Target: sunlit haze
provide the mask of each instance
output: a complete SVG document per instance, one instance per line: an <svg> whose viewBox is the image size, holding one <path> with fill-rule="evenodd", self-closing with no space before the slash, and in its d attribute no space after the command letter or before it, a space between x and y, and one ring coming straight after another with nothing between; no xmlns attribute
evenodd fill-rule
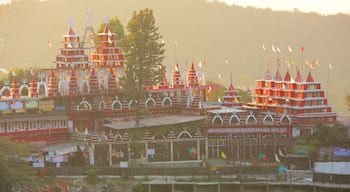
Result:
<svg viewBox="0 0 350 192"><path fill-rule="evenodd" d="M295 9L299 10L303 12L315 12L324 15L330 15L340 13L346 14L350 14L350 1L348 0L305 0L264 0L266 1L258 0L206 0L209 2L215 1L224 2L230 5L236 5L245 7L250 6L260 8L269 8L276 11L279 10L293 11ZM11 2L16 0L0 0L0 4L7 4ZM43 0L37 0L40 1L45 1Z"/></svg>
<svg viewBox="0 0 350 192"><path fill-rule="evenodd" d="M270 8L273 10L286 10L291 11L295 8L303 12L316 12L323 15L328 15L335 14L339 13L350 14L350 0L321 0L323 1L317 0L263 0L265 1L259 0L219 0L217 1L224 2L230 5L234 4L245 7L249 6L261 8ZM214 1L210 0L208 1Z"/></svg>

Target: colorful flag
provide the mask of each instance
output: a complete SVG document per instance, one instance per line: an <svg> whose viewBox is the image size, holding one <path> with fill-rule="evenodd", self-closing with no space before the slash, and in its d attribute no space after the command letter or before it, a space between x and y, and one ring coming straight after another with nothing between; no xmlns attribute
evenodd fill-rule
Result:
<svg viewBox="0 0 350 192"><path fill-rule="evenodd" d="M286 156L283 154L283 153L279 147L278 154L279 152L279 156L284 157Z"/></svg>
<svg viewBox="0 0 350 192"><path fill-rule="evenodd" d="M276 162L280 163L280 161L277 154L275 152L275 158Z"/></svg>
<svg viewBox="0 0 350 192"><path fill-rule="evenodd" d="M303 46L301 47L301 51L303 54L305 50Z"/></svg>
<svg viewBox="0 0 350 192"><path fill-rule="evenodd" d="M331 63L329 63L329 69L332 70L333 68L333 64Z"/></svg>
<svg viewBox="0 0 350 192"><path fill-rule="evenodd" d="M112 44L112 41L109 37L108 39L108 43L111 44Z"/></svg>
<svg viewBox="0 0 350 192"><path fill-rule="evenodd" d="M235 103L239 103L239 101L236 95L235 97Z"/></svg>
<svg viewBox="0 0 350 192"><path fill-rule="evenodd" d="M289 45L288 47L288 51L291 53L292 53L292 49Z"/></svg>
<svg viewBox="0 0 350 192"><path fill-rule="evenodd" d="M226 159L227 159L227 157L225 153L223 152L225 151L221 151L220 156L221 158Z"/></svg>
<svg viewBox="0 0 350 192"><path fill-rule="evenodd" d="M276 53L276 49L274 45L272 45L272 50L275 54Z"/></svg>
<svg viewBox="0 0 350 192"><path fill-rule="evenodd" d="M208 93L211 93L212 91L212 87L210 85L208 88Z"/></svg>
<svg viewBox="0 0 350 192"><path fill-rule="evenodd" d="M296 64L295 60L294 59L290 59L290 62L288 62L292 65Z"/></svg>
<svg viewBox="0 0 350 192"><path fill-rule="evenodd" d="M281 51L278 46L276 46L276 50L279 54Z"/></svg>
<svg viewBox="0 0 350 192"><path fill-rule="evenodd" d="M267 160L266 154L263 153L259 153L258 156L258 160L262 160L263 161Z"/></svg>

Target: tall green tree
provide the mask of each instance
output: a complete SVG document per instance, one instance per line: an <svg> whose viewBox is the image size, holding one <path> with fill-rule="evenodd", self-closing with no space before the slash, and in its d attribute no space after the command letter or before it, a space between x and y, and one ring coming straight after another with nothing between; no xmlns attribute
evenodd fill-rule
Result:
<svg viewBox="0 0 350 192"><path fill-rule="evenodd" d="M9 191L17 189L21 189L26 191L30 191L30 190L35 188L37 183L37 179L38 179L30 165L23 159L29 156L28 152L29 152L28 146L24 144L15 143L11 141L6 137L0 137L0 191Z"/></svg>
<svg viewBox="0 0 350 192"><path fill-rule="evenodd" d="M164 57L164 42L161 41L162 37L158 32L158 28L155 24L155 19L153 15L153 11L150 9L145 9L133 13L133 16L126 27L128 32L123 50L124 50L126 58L126 67L124 76L122 77L121 84L125 91L128 98L136 102L136 112L135 125L139 127L140 119L140 112L139 101L144 98L146 94L145 87L149 85L153 85L161 80L165 72L165 68L162 64Z"/></svg>

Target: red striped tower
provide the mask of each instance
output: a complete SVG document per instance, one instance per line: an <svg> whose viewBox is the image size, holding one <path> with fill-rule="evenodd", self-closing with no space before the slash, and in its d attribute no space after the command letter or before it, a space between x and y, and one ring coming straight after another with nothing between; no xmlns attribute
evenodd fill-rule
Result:
<svg viewBox="0 0 350 192"><path fill-rule="evenodd" d="M179 68L178 64L176 64L175 69L173 73L173 84L174 88L184 88L184 85L182 81L180 71L179 73Z"/></svg>
<svg viewBox="0 0 350 192"><path fill-rule="evenodd" d="M194 63L192 63L191 68L189 70L187 79L188 81L188 86L191 87L197 87L199 86L198 81L197 75L194 67Z"/></svg>
<svg viewBox="0 0 350 192"><path fill-rule="evenodd" d="M12 98L19 98L19 84L18 84L16 79L16 75L14 75L13 78L13 83L11 85Z"/></svg>
<svg viewBox="0 0 350 192"><path fill-rule="evenodd" d="M124 54L121 52L120 47L117 46L115 41L115 34L111 32L109 26L108 22L106 22L106 25L102 33L97 34L98 36L98 42L97 49L95 53L92 53L92 62L95 64L96 68L113 68L116 74L115 77L116 80L119 79L124 72L125 65L124 64Z"/></svg>
<svg viewBox="0 0 350 192"><path fill-rule="evenodd" d="M95 68L92 68L90 74L90 83L89 81L90 87L90 92L95 93L99 91L98 83L98 79L95 72Z"/></svg>
<svg viewBox="0 0 350 192"><path fill-rule="evenodd" d="M31 95L31 97L36 97L38 96L37 89L37 82L36 82L34 73L32 73L32 79L30 83L29 84L30 91Z"/></svg>
<svg viewBox="0 0 350 192"><path fill-rule="evenodd" d="M79 94L78 86L77 81L76 74L75 76L75 72L74 68L71 72L71 75L69 85L69 95L72 95Z"/></svg>
<svg viewBox="0 0 350 192"><path fill-rule="evenodd" d="M54 72L54 70L51 70L51 74L48 81L48 96L57 96L58 92L58 86L56 78Z"/></svg>
<svg viewBox="0 0 350 192"><path fill-rule="evenodd" d="M77 68L81 68L79 69L88 68L89 66L89 60L88 56L84 54L84 49L81 45L80 38L79 40L79 35L76 34L72 28L71 26L69 30L65 36L64 34L64 40L63 42L64 46L61 50L61 54L56 56L56 68L61 69L70 68L68 69Z"/></svg>

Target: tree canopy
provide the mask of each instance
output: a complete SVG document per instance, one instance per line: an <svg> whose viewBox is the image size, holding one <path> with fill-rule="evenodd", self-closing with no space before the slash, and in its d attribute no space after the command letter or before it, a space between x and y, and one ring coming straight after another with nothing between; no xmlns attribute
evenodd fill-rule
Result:
<svg viewBox="0 0 350 192"><path fill-rule="evenodd" d="M153 11L150 9L145 9L133 13L133 16L126 27L128 33L126 36L125 43L123 48L126 58L126 66L125 73L121 80L121 84L129 98L137 103L141 99L145 97L145 87L149 85L153 85L160 81L164 75L165 71L165 67L161 64L164 58L164 43L161 41L162 37L158 32L158 28L155 24L155 19L153 15ZM140 110L138 104L136 104L136 125L139 125L139 114Z"/></svg>
<svg viewBox="0 0 350 192"><path fill-rule="evenodd" d="M37 179L30 165L23 159L29 156L28 151L28 146L24 144L15 143L11 141L6 137L0 137L0 191L10 191L14 189L25 189L28 191L35 188Z"/></svg>

